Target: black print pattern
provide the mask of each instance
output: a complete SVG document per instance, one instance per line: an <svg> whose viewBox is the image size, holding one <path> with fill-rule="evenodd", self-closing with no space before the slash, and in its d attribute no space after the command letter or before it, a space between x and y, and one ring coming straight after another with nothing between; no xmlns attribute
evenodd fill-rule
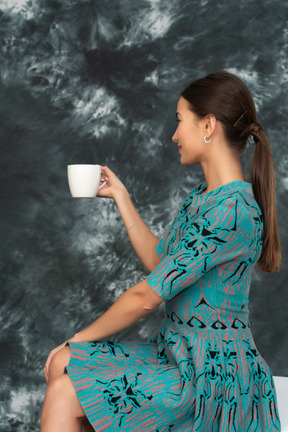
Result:
<svg viewBox="0 0 288 432"><path fill-rule="evenodd" d="M147 395L142 391L137 389L138 383L138 378L143 375L141 373L137 373L134 377L134 381L130 380L130 384L127 377L125 374L120 378L116 378L111 380L106 381L102 380L96 380L97 383L105 386L103 393L105 400L108 402L110 410L112 410L113 414L117 414L121 413L118 425L121 426L123 419L130 414L136 410L141 407L141 401L146 400L151 401L153 397L151 394Z"/></svg>
<svg viewBox="0 0 288 432"><path fill-rule="evenodd" d="M173 432L174 425L173 424L169 424L166 428L166 425L164 429L158 429L154 432Z"/></svg>
<svg viewBox="0 0 288 432"><path fill-rule="evenodd" d="M192 328L196 328L201 329L210 328L216 330L226 330L229 328L236 330L238 329L242 330L250 326L249 322L244 322L239 317L235 317L232 323L228 321L223 318L220 320L218 319L210 323L206 323L195 316L193 316L188 320L181 319L174 311L172 314L166 313L167 318L181 326L188 326Z"/></svg>
<svg viewBox="0 0 288 432"><path fill-rule="evenodd" d="M94 349L90 354L90 356L94 356L96 354L109 354L114 357L117 357L117 349L118 351L118 357L120 353L121 354L125 356L126 358L129 357L129 353L125 353L123 348L121 344L114 342L106 342L97 341L93 342L90 342L89 345Z"/></svg>
<svg viewBox="0 0 288 432"><path fill-rule="evenodd" d="M264 397L268 402L270 417L275 428L279 425L279 417L277 411L277 404L276 400L275 393L271 391L272 384L271 379L263 365L261 361L260 356L257 350L251 344L249 340L245 341L247 347L246 354L246 358L250 365L250 382L254 383L255 390L260 388ZM255 391L252 402L251 415L251 420L249 426L249 430L258 431L261 425L259 408L260 410L260 396L263 396L259 392Z"/></svg>
<svg viewBox="0 0 288 432"><path fill-rule="evenodd" d="M183 250L180 256L175 255L175 268L167 273L166 279L169 280L169 285L172 290L175 283L189 272L188 266L190 260L192 261L201 256L203 260L202 273L205 274L208 270L213 262L214 258L219 252L225 248L232 249L236 247L241 238L241 232L245 227L245 222L241 221L241 228L238 227L238 223L239 203L237 197L231 203L231 207L229 213L229 225L221 220L215 225L215 218L218 211L222 208L222 204L226 202L225 197L217 203L217 207L210 208L201 214L201 219L192 222L196 215L189 217L186 213L189 206L189 201L184 205L178 216L170 228L166 235L164 244L167 254L173 255L177 253L179 246L182 241ZM226 281L231 280L235 283L240 281L245 271L257 260L262 244L263 228L262 219L262 215L254 218L256 238L247 243L247 251L250 247L252 253L255 249L254 255L244 260L240 261L237 268L233 273L229 275Z"/></svg>
<svg viewBox="0 0 288 432"><path fill-rule="evenodd" d="M219 425L224 403L226 406L226 413L227 411L227 405L229 414L226 420L227 431L237 432L236 425L236 416L238 403L233 388L236 383L236 378L237 364L234 362L237 357L236 353L233 349L233 341L226 341L226 346L224 352L224 365L221 351L216 344L209 343L206 352L203 373L198 375L197 380L205 383L200 399L200 403L198 411L196 414L196 422L206 416L206 407L211 406L210 399L214 396L214 414L212 422L212 427L211 431L219 431ZM195 430L201 430L202 426L201 425L202 421L199 421L199 427ZM229 388L231 391L231 395L229 398ZM213 394L211 389L216 389ZM226 391L224 392L223 390L225 385ZM225 394L225 400L223 397Z"/></svg>

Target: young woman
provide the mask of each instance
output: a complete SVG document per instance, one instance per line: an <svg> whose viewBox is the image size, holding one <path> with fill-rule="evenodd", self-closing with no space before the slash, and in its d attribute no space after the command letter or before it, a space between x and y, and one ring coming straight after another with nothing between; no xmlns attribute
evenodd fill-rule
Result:
<svg viewBox="0 0 288 432"><path fill-rule="evenodd" d="M275 180L271 148L262 127L258 121L252 96L242 81L230 73L219 72L193 82L181 93L176 112L178 126L172 140L177 144L183 165L201 164L206 180L197 185L185 200L177 216L159 242L142 220L133 205L125 187L108 167L102 167L108 182L99 192L99 196L114 198L135 250L150 274L147 279L129 289L96 321L51 352L43 369L48 384L41 421L41 432L78 432L82 430L142 432L241 431L249 432L280 431L280 427L274 385L270 369L257 350L251 334L248 316L248 297L253 267L257 264L262 271L270 273L280 268L281 256L275 204ZM165 316L159 329L146 343L132 341L109 342L109 337L126 328L154 310L165 300ZM256 147L250 173L251 182L245 181L240 162L240 155L244 150L251 136Z"/></svg>

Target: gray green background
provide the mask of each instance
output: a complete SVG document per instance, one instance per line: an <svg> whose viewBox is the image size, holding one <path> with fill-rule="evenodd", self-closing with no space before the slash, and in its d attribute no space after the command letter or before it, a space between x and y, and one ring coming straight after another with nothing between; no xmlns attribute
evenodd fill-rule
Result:
<svg viewBox="0 0 288 432"><path fill-rule="evenodd" d="M257 347L270 366L274 375L288 375L287 322L287 228L288 152L287 148L288 88L288 3L284 1L228 0L168 0L89 0L58 1L54 0L1 0L0 5L0 184L1 294L0 314L1 330L0 431L37 431L45 390L42 369L49 351L102 314L123 291L145 278L146 273L131 247L114 203L104 199L72 200L68 187L65 167L71 163L98 163L108 165L126 185L139 212L156 235L160 235L189 191L204 178L200 166L184 167L180 164L176 144L170 140L176 126L175 113L179 93L192 80L218 70L227 70L238 75L249 87L255 99L261 121L271 141L276 170L278 219L283 252L283 264L280 272L268 275L256 270L251 288L250 305L251 326ZM111 339L146 340L159 325L164 310L160 309ZM247 175L253 148L249 148L243 160L243 169Z"/></svg>

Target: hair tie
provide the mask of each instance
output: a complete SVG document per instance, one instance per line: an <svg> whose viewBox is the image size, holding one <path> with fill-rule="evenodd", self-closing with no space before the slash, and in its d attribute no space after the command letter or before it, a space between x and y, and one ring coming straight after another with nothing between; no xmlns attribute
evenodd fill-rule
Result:
<svg viewBox="0 0 288 432"><path fill-rule="evenodd" d="M258 135L259 132L263 130L261 124L257 122L256 122L251 125L250 126L250 133L253 135Z"/></svg>
<svg viewBox="0 0 288 432"><path fill-rule="evenodd" d="M241 132L241 136L244 137L249 138L250 135L252 135L256 143L258 140L258 136L259 132L263 130L261 124L257 122L256 122L249 125Z"/></svg>

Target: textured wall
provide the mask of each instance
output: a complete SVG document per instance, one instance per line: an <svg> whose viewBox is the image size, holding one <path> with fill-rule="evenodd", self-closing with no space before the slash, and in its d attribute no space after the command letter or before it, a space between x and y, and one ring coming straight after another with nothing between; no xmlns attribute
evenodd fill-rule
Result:
<svg viewBox="0 0 288 432"><path fill-rule="evenodd" d="M256 100L260 118L270 138L277 171L277 204L284 260L281 272L268 275L255 271L250 298L251 325L256 344L275 375L288 375L287 322L287 227L288 156L287 152L288 84L288 47L287 2L271 0L221 0L166 0L73 0L69 1L45 0L1 0L0 5L0 120L1 154L0 160L1 216L1 299L0 310L1 334L0 431L39 431L39 417L45 389L42 367L50 350L100 315L124 290L143 279L146 274L130 245L113 202L105 199L74 200L70 197L66 176L66 165L70 163L97 163L109 165L126 184L141 215L155 233L160 235L186 195L202 178L201 167L181 167L176 146L170 139L176 125L174 120L178 94L188 82L210 72L225 69L235 73L247 83ZM162 308L112 339L128 339L145 340L160 323ZM243 160L245 172L249 170L250 150Z"/></svg>

